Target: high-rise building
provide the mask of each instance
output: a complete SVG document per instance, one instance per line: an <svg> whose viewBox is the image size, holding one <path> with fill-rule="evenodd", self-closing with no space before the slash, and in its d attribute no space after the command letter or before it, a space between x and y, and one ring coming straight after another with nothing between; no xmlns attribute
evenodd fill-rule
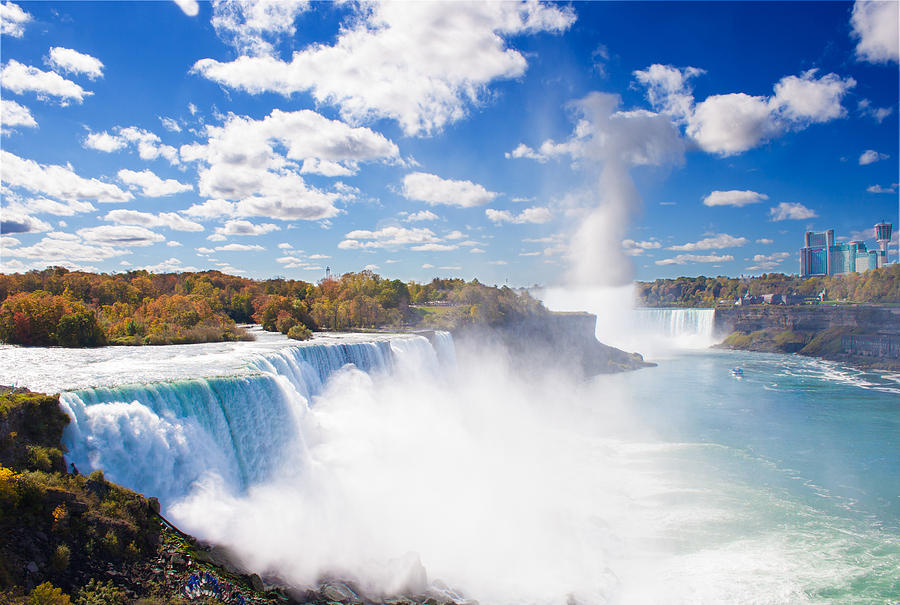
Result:
<svg viewBox="0 0 900 605"><path fill-rule="evenodd" d="M880 245L881 250L868 250L864 242L858 241L851 241L845 244L836 244L833 229L822 232L805 232L804 245L800 250L800 276L804 277L849 274L854 272L859 273L887 264L887 245L890 240L892 225L880 222L875 228L875 236Z"/></svg>

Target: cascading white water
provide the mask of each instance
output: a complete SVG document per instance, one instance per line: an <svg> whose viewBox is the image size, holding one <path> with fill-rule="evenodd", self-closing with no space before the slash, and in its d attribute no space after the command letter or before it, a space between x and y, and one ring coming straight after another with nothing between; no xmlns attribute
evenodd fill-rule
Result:
<svg viewBox="0 0 900 605"><path fill-rule="evenodd" d="M637 308L633 311L634 327L637 333L644 337L667 339L674 347L684 349L692 349L705 348L715 344L714 333L714 327L715 309L708 309Z"/></svg>

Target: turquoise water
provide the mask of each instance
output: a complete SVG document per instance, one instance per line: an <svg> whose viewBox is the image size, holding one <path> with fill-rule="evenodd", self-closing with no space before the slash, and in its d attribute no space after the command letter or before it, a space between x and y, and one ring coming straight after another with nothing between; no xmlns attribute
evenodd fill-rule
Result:
<svg viewBox="0 0 900 605"><path fill-rule="evenodd" d="M689 487L679 494L666 494L674 511L697 510L706 512L694 521L673 525L668 532L670 563L682 564L679 598L716 602L729 592L706 592L715 578L736 581L734 599L747 602L883 602L900 599L900 384L897 375L860 372L840 365L795 356L719 351L681 352L650 370L614 377L611 381L626 389L640 417L659 439L672 445L655 462ZM733 377L729 370L737 365L745 370L742 378ZM685 583L694 591L684 596Z"/></svg>

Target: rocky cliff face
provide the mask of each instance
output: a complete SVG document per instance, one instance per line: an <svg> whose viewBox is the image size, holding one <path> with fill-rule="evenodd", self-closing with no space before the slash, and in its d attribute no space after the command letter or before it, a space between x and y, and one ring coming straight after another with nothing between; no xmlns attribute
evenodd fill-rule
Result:
<svg viewBox="0 0 900 605"><path fill-rule="evenodd" d="M639 353L626 352L599 342L595 336L596 316L588 313L551 313L495 328L469 326L453 331L454 340L464 348L478 343L497 344L504 346L510 353L513 362L526 369L557 367L568 369L581 376L587 376L633 370L657 365L645 361Z"/></svg>
<svg viewBox="0 0 900 605"><path fill-rule="evenodd" d="M726 334L741 332L749 333L765 329L776 328L793 331L816 332L838 327L844 327L875 334L900 334L900 309L877 307L833 307L822 305L798 306L781 306L762 305L747 307L717 308L715 312L715 328L719 333Z"/></svg>

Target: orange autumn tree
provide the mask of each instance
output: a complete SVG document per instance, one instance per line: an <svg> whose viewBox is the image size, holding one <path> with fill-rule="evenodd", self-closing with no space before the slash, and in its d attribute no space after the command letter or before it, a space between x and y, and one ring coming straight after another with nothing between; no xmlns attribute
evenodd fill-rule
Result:
<svg viewBox="0 0 900 605"><path fill-rule="evenodd" d="M42 290L30 292L21 292L7 298L0 306L0 340L8 343L35 346L92 347L106 344L105 334L98 322L95 312L80 302L66 296L54 295Z"/></svg>

